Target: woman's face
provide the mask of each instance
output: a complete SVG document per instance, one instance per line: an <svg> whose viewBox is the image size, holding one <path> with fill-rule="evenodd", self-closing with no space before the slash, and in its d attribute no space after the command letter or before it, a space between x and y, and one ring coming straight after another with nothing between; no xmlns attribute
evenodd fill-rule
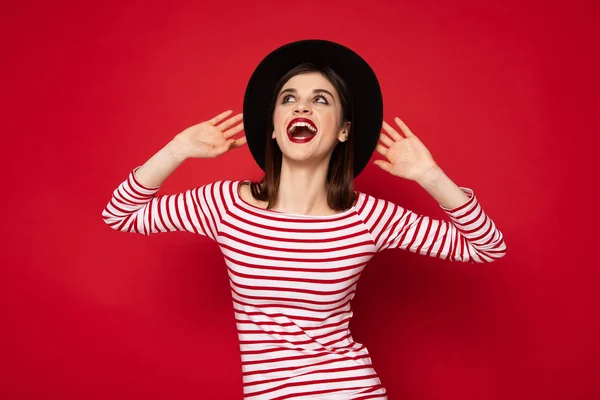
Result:
<svg viewBox="0 0 600 400"><path fill-rule="evenodd" d="M332 150L338 142L347 140L345 133L349 131L349 122L341 126L341 106L339 96L331 83L321 73L315 72L298 74L287 81L278 94L273 116L274 130L272 137L276 139L285 159L316 165L322 162L329 162Z"/></svg>

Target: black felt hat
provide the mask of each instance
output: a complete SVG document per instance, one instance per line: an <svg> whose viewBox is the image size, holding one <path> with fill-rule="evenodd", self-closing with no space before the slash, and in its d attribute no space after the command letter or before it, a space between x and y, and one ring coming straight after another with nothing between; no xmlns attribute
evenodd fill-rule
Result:
<svg viewBox="0 0 600 400"><path fill-rule="evenodd" d="M265 170L266 139L271 137L268 131L270 125L269 112L273 102L277 83L289 70L304 62L311 62L319 66L328 66L341 76L347 84L352 95L354 150L355 154L354 165L354 173L355 177L364 169L375 150L380 133L383 119L383 104L381 90L375 74L367 62L351 49L334 42L323 40L303 40L290 43L276 49L266 56L257 67L253 73L246 88L243 105L244 129L251 154L261 169Z"/></svg>

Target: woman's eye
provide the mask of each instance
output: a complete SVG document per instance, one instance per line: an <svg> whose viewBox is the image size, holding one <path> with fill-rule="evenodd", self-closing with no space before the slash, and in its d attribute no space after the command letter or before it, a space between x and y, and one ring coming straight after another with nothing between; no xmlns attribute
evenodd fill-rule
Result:
<svg viewBox="0 0 600 400"><path fill-rule="evenodd" d="M319 98L323 100L325 102L322 104L328 104L327 100L324 96L320 95L315 98L319 99Z"/></svg>
<svg viewBox="0 0 600 400"><path fill-rule="evenodd" d="M324 104L328 104L328 102L324 95L319 95L315 97L315 100L318 99L324 100L320 103ZM282 99L282 103L287 103L288 98L295 98L291 95L285 95Z"/></svg>

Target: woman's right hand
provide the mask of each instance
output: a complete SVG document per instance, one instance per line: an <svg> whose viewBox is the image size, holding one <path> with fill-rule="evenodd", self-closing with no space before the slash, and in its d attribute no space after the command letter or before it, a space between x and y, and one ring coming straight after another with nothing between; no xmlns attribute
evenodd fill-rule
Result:
<svg viewBox="0 0 600 400"><path fill-rule="evenodd" d="M179 157L183 159L192 158L213 158L225 153L229 150L243 146L247 143L245 135L237 139L232 139L232 137L243 130L243 123L232 128L228 129L243 118L242 114L238 114L225 121L223 120L234 111L228 110L207 121L191 126L175 136L170 144L173 152Z"/></svg>

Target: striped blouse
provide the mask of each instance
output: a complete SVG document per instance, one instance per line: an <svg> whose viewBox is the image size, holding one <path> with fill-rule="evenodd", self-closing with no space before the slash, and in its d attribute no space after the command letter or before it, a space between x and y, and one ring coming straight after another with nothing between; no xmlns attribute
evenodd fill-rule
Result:
<svg viewBox="0 0 600 400"><path fill-rule="evenodd" d="M217 243L223 255L228 273L241 354L244 399L387 399L386 391L373 367L367 347L353 340L348 326L352 315L351 305L361 273L370 259L379 251L398 248L425 255L452 261L487 263L501 258L507 252L503 236L483 210L470 188L460 188L470 197L466 203L453 209L443 208L450 221L437 220L417 214L391 202L356 191L356 203L348 210L330 216L309 216L262 209L243 200L238 191L241 181L218 181L176 194L157 195L158 188L145 187L137 181L132 170L127 179L118 186L102 214L104 221L115 230L145 234L172 231L185 231L208 237Z"/></svg>

